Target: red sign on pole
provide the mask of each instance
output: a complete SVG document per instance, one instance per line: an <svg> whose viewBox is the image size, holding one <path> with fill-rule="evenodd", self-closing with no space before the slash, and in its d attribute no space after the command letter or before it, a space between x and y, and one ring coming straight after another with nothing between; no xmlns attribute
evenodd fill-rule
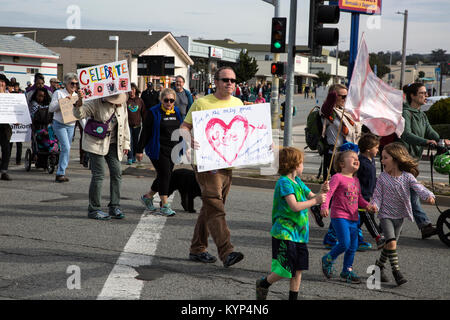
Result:
<svg viewBox="0 0 450 320"><path fill-rule="evenodd" d="M340 10L351 12L353 12L363 14L371 14L369 15L375 14L380 15L381 13L381 4L382 0L339 0L339 6Z"/></svg>

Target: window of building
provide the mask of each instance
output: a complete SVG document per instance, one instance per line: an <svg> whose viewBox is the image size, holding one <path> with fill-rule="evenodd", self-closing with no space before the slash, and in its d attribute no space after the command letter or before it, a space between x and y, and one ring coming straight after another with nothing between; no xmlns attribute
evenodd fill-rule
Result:
<svg viewBox="0 0 450 320"><path fill-rule="evenodd" d="M34 74L39 72L39 69L37 68L27 68L27 73L30 74Z"/></svg>

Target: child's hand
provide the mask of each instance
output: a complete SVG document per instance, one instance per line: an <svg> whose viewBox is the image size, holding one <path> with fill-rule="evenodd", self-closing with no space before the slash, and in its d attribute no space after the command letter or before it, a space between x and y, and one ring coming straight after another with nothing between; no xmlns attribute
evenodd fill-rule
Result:
<svg viewBox="0 0 450 320"><path fill-rule="evenodd" d="M321 188L321 192L323 193L327 193L329 190L329 183L330 182L326 181L322 184Z"/></svg>
<svg viewBox="0 0 450 320"><path fill-rule="evenodd" d="M328 217L328 209L321 209L320 213L322 217Z"/></svg>
<svg viewBox="0 0 450 320"><path fill-rule="evenodd" d="M366 209L367 211L371 213L375 213L377 212L377 208L376 205L373 204L369 204Z"/></svg>
<svg viewBox="0 0 450 320"><path fill-rule="evenodd" d="M320 193L315 197L316 201L317 204L321 204L326 201L326 193Z"/></svg>
<svg viewBox="0 0 450 320"><path fill-rule="evenodd" d="M435 203L435 198L433 197L429 197L427 200L428 203L432 205L436 204Z"/></svg>

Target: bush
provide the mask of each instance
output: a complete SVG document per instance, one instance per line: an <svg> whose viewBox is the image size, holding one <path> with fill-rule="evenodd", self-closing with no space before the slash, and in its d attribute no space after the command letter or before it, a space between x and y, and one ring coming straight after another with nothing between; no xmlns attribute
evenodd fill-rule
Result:
<svg viewBox="0 0 450 320"><path fill-rule="evenodd" d="M439 134L440 138L445 139L450 139L450 125L448 124L434 124L436 125L432 125L433 129Z"/></svg>
<svg viewBox="0 0 450 320"><path fill-rule="evenodd" d="M433 104L428 111L425 112L431 125L442 124L450 124L450 98L445 98L447 99L442 99Z"/></svg>

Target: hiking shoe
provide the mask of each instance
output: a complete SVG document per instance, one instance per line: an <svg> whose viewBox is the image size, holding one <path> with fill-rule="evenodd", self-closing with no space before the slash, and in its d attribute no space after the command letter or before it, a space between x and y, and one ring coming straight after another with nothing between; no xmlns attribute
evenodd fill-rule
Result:
<svg viewBox="0 0 450 320"><path fill-rule="evenodd" d="M131 165L133 163L132 160L133 159L128 159L127 164L127 165Z"/></svg>
<svg viewBox="0 0 450 320"><path fill-rule="evenodd" d="M125 218L125 214L123 213L119 207L109 208L109 214L112 218L117 219L121 219Z"/></svg>
<svg viewBox="0 0 450 320"><path fill-rule="evenodd" d="M266 300L269 289L268 288L264 288L260 286L261 283L263 279L262 278L257 280L256 281L256 300Z"/></svg>
<svg viewBox="0 0 450 320"><path fill-rule="evenodd" d="M89 212L88 213L88 218L99 220L109 220L112 218L108 214L100 210L95 211Z"/></svg>
<svg viewBox="0 0 450 320"><path fill-rule="evenodd" d="M341 280L346 282L349 283L356 284L360 284L361 282L360 278L352 271L348 270L344 272L341 272L340 277Z"/></svg>
<svg viewBox="0 0 450 320"><path fill-rule="evenodd" d="M377 250L379 250L383 248L385 244L385 238L383 236L379 236L381 237L376 240Z"/></svg>
<svg viewBox="0 0 450 320"><path fill-rule="evenodd" d="M332 277L333 273L335 270L333 264L334 264L330 255L328 254L324 256L323 256L321 260L322 262L322 270L327 279L329 279Z"/></svg>
<svg viewBox="0 0 450 320"><path fill-rule="evenodd" d="M392 272L395 280L398 286L399 286L407 282L407 281L400 272L399 270L393 270Z"/></svg>
<svg viewBox="0 0 450 320"><path fill-rule="evenodd" d="M241 253L239 252L233 252L228 255L223 263L224 267L227 268L241 261L244 257L245 256Z"/></svg>
<svg viewBox="0 0 450 320"><path fill-rule="evenodd" d="M207 252L203 252L199 254L195 254L191 253L189 255L189 259L192 261L207 263L213 263L217 261L217 258Z"/></svg>
<svg viewBox="0 0 450 320"><path fill-rule="evenodd" d="M369 242L364 241L362 242L358 245L358 247L357 251L362 252L369 250L373 247L372 246Z"/></svg>
<svg viewBox="0 0 450 320"><path fill-rule="evenodd" d="M324 227L323 218L320 213L320 205L315 205L310 208L312 213L313 213L313 218L314 216L315 221L319 227Z"/></svg>
<svg viewBox="0 0 450 320"><path fill-rule="evenodd" d="M0 180L1 178L1 180L10 181L12 180L8 174L9 173L2 173L1 176Z"/></svg>
<svg viewBox="0 0 450 320"><path fill-rule="evenodd" d="M431 225L433 224L430 224L422 228L421 229L422 239L425 239L437 234L438 233L436 228Z"/></svg>
<svg viewBox="0 0 450 320"><path fill-rule="evenodd" d="M153 198L148 198L143 195L140 199L142 203L143 203L147 210L154 211L156 211L157 210L153 203Z"/></svg>
<svg viewBox="0 0 450 320"><path fill-rule="evenodd" d="M380 282L385 282L383 283L389 282L389 279L385 271L385 267L378 261L380 260L376 260L375 266L376 265L380 270ZM372 276L375 272L375 269L372 273Z"/></svg>
<svg viewBox="0 0 450 320"><path fill-rule="evenodd" d="M176 212L171 209L169 204L168 203L164 205L160 208L160 211L159 211L161 215L168 216L172 216L176 214Z"/></svg>

